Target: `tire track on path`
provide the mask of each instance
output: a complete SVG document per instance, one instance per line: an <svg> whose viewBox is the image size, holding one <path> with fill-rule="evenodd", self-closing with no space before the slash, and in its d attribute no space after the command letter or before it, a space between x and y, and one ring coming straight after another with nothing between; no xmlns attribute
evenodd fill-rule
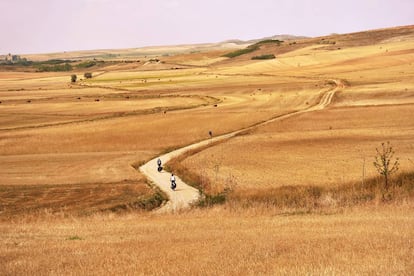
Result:
<svg viewBox="0 0 414 276"><path fill-rule="evenodd" d="M170 189L170 179L171 173L166 171L158 172L157 169L157 159L160 158L163 164L167 163L170 160L190 150L205 146L209 144L233 137L242 132L254 129L254 128L266 125L273 122L286 119L299 114L321 110L329 106L336 92L340 89L346 88L344 84L341 80L333 80L336 86L324 93L324 94L319 102L315 105L305 109L285 114L251 126L226 134L221 135L216 137L198 142L162 155L151 160L139 167L140 172L165 193L166 193L170 201L155 211L159 213L170 212L174 212L185 209L190 208L193 203L197 202L200 198L200 191L193 187L185 183L177 175L176 178L177 187L175 191Z"/></svg>

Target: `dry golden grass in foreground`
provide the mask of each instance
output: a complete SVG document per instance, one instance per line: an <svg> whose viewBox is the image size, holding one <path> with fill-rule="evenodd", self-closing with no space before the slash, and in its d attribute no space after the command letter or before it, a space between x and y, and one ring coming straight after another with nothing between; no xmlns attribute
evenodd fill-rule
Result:
<svg viewBox="0 0 414 276"><path fill-rule="evenodd" d="M282 211L256 207L243 211L217 208L172 215L155 216L130 213L125 215L101 214L85 218L61 218L45 214L40 216L30 216L6 223L1 223L0 252L0 274L26 275L69 274L95 275L110 274L122 275L129 274L177 274L184 275L217 274L237 275L278 274L355 274L409 275L414 273L414 220L412 204L404 205L386 205L362 207L333 214L291 215L276 215Z"/></svg>

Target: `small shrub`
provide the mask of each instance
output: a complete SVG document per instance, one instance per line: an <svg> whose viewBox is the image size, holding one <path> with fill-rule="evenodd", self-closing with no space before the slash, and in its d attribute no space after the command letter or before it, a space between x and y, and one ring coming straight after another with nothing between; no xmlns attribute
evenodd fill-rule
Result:
<svg viewBox="0 0 414 276"><path fill-rule="evenodd" d="M388 190L389 186L389 179L390 175L398 171L399 167L399 158L393 159L395 152L389 141L386 143L382 143L381 145L381 149L376 148L377 153L375 157L375 161L373 163L379 174L383 176L384 178L384 187L386 191Z"/></svg>
<svg viewBox="0 0 414 276"><path fill-rule="evenodd" d="M88 72L86 73L84 73L84 77L87 79L92 78L92 73Z"/></svg>
<svg viewBox="0 0 414 276"><path fill-rule="evenodd" d="M71 77L71 82L74 83L77 81L77 75L76 74L72 74Z"/></svg>
<svg viewBox="0 0 414 276"><path fill-rule="evenodd" d="M215 194L216 195L209 194L205 194L203 198L197 203L197 206L202 207L207 207L219 204L223 204L226 202L227 194L226 192L221 192L223 193Z"/></svg>
<svg viewBox="0 0 414 276"><path fill-rule="evenodd" d="M145 199L140 202L139 202L134 206L135 208L139 207L140 209L144 209L149 211L152 210L161 206L163 202L165 202L168 198L164 193L159 190L158 191L154 193L151 197Z"/></svg>
<svg viewBox="0 0 414 276"><path fill-rule="evenodd" d="M256 43L255 45L269 44L274 43L278 45L278 46L284 42L285 41L274 39L266 39L268 40L264 40Z"/></svg>
<svg viewBox="0 0 414 276"><path fill-rule="evenodd" d="M71 236L67 239L70 240L82 240L82 238L76 235L75 236Z"/></svg>
<svg viewBox="0 0 414 276"><path fill-rule="evenodd" d="M143 210L150 211L160 207L168 198L163 192L157 189L157 191L151 195L141 198L134 202L125 203L113 206L107 209L108 210L112 212L119 212L129 210Z"/></svg>
<svg viewBox="0 0 414 276"><path fill-rule="evenodd" d="M80 68L89 68L96 65L98 63L95 61L87 61L80 63L75 67Z"/></svg>
<svg viewBox="0 0 414 276"><path fill-rule="evenodd" d="M335 45L336 43L336 41L331 41L323 39L318 43L321 44L330 45L328 44Z"/></svg>
<svg viewBox="0 0 414 276"><path fill-rule="evenodd" d="M274 59L276 58L275 55L271 54L266 54L264 55L256 56L252 57L252 60L263 60Z"/></svg>

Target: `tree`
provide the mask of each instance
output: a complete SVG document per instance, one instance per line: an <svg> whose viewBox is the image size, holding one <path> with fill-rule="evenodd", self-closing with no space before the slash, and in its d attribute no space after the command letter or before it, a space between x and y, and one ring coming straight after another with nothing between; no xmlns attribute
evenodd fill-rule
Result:
<svg viewBox="0 0 414 276"><path fill-rule="evenodd" d="M384 177L385 185L384 184L385 190L388 190L389 186L389 176L399 170L399 158L396 158L394 162L393 159L395 153L389 141L387 143L383 143L381 144L382 148L380 149L376 148L377 155L375 156L375 160L373 163L377 170L379 174L383 176Z"/></svg>
<svg viewBox="0 0 414 276"><path fill-rule="evenodd" d="M74 83L75 83L77 79L77 75L76 74L72 74L71 77L71 82Z"/></svg>

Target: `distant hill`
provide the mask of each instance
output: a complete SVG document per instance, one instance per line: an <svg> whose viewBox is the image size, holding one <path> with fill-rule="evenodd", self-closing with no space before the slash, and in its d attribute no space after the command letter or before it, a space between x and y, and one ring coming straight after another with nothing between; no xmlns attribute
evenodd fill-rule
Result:
<svg viewBox="0 0 414 276"><path fill-rule="evenodd" d="M219 43L222 44L233 43L239 45L253 44L264 40L279 40L284 41L295 40L306 39L310 37L302 36L297 36L285 34L281 34L283 35L276 35L267 37L259 38L260 39L244 40L235 39L227 40Z"/></svg>
<svg viewBox="0 0 414 276"><path fill-rule="evenodd" d="M302 36L298 36L283 34L281 35L276 35L268 37L266 37L259 39L255 39L247 41L247 43L256 43L260 41L267 40L278 40L282 41L297 40L306 39L311 37Z"/></svg>
<svg viewBox="0 0 414 276"><path fill-rule="evenodd" d="M282 40L294 40L306 38L302 36L284 35L275 35L273 36L250 40L245 41L237 39L233 39L215 43L186 44L178 45L144 46L146 47L119 49L99 49L93 50L73 51L52 53L38 54L22 55L29 60L40 61L54 59L65 59L69 60L96 59L108 60L127 59L136 59L152 57L158 57L170 55L184 54L220 50L231 50L240 49L263 40L273 39Z"/></svg>
<svg viewBox="0 0 414 276"><path fill-rule="evenodd" d="M334 34L318 37L314 37L296 36L287 34L275 35L258 39L247 40L233 39L226 40L221 42L213 43L188 44L176 45L151 46L125 49L113 49L91 50L43 54L20 55L30 61L40 61L57 59L68 60L82 60L87 59L110 60L139 60L179 55L184 54L203 53L211 51L235 51L239 49L243 49L253 44L266 40L278 40L288 42L287 45L294 44L292 47L281 47L276 51L271 53L276 55L315 43L322 43L326 44L327 49L332 48L367 45L387 39L404 35L410 35L414 26L403 26L399 27L365 31L346 34Z"/></svg>

